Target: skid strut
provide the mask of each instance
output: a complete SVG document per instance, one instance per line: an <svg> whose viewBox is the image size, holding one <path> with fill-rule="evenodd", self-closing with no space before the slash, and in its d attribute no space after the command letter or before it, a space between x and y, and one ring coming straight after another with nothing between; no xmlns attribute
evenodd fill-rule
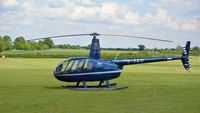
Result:
<svg viewBox="0 0 200 113"><path fill-rule="evenodd" d="M107 90L116 90L128 88L127 86L116 86L117 84L116 83L110 84L109 80L105 80L106 82L106 84L104 85L101 84L105 82L104 81L100 81L98 86L87 86L86 81L82 81L83 85L83 87L81 87L79 86L80 82L80 81L76 83L76 86L63 86L62 84L62 87L72 89L70 90L83 91L92 91Z"/></svg>
<svg viewBox="0 0 200 113"><path fill-rule="evenodd" d="M78 87L80 83L81 82L77 82L76 87Z"/></svg>
<svg viewBox="0 0 200 113"><path fill-rule="evenodd" d="M83 87L86 88L87 88L86 81L83 81Z"/></svg>
<svg viewBox="0 0 200 113"><path fill-rule="evenodd" d="M107 87L110 88L110 85L109 80L106 80Z"/></svg>
<svg viewBox="0 0 200 113"><path fill-rule="evenodd" d="M101 84L105 81L100 81L99 86L100 87L103 85Z"/></svg>

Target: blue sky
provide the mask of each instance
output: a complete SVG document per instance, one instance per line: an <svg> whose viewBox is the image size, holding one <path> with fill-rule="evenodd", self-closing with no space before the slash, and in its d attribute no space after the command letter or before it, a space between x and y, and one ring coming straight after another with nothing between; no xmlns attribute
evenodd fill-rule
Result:
<svg viewBox="0 0 200 113"><path fill-rule="evenodd" d="M178 45L184 45L187 40L191 40L193 46L200 46L200 8L200 0L152 0L154 1L146 0L55 0L0 0L0 35L10 35L14 39L18 36L24 36L28 39L49 36L79 33L90 33L95 32L102 33L125 34L129 35L142 36L165 39L175 41L172 43L161 42L115 37L100 37L101 47L137 47L137 45L142 44L149 48L159 47L160 48L168 48L175 47ZM72 38L58 39L53 40L58 44L62 44L66 43L73 44L87 45L91 43L91 37L70 37Z"/></svg>

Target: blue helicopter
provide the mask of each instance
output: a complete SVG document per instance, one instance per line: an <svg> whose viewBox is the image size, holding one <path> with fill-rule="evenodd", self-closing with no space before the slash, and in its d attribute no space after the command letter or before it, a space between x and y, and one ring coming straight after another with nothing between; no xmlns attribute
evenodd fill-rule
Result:
<svg viewBox="0 0 200 113"><path fill-rule="evenodd" d="M182 61L183 65L186 70L190 70L191 69L191 65L188 57L189 55L190 45L190 41L188 41L183 49L182 56L160 57L162 58L136 58L120 59L114 58L116 59L101 59L100 45L97 36L103 35L104 36L115 36L126 37L144 39L145 39L168 42L172 42L173 41L159 39L143 37L131 36L126 35L122 35L104 34L93 33L91 34L80 34L64 35L49 37L34 39L31 40L35 40L49 38L71 37L74 36L88 36L88 35L93 37L90 50L89 58L69 58L65 59L60 63L59 63L54 72L54 74L55 78L61 81L68 82L76 82L76 86L73 87L73 89L78 90L113 90L127 88L127 86L112 87L112 85L117 85L115 84L111 84L110 85L109 80L119 77L121 73L123 68L125 65L138 64L144 63L159 62L163 61L180 60ZM87 86L86 82L90 82L88 81L99 81L99 83L97 87L87 87ZM84 86L79 86L80 82L82 82ZM102 85L102 84L105 80L106 84L107 85Z"/></svg>

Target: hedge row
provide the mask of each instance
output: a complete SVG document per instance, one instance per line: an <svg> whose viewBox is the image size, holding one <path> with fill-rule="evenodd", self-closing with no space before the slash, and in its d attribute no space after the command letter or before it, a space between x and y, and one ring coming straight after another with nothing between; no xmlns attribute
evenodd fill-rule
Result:
<svg viewBox="0 0 200 113"><path fill-rule="evenodd" d="M112 53L102 53L102 58L106 59L119 58L134 58L151 57L155 57L172 56L180 56L181 54L181 52L171 51L159 51L155 52L145 51L141 51L139 52L135 52L121 53L117 55L111 52ZM5 57L14 58L61 58L78 57L88 57L88 54L78 54L80 55L74 54L31 54L27 53L25 54L0 54L0 56L6 55L5 56ZM194 56L198 55L200 54L191 52L191 55Z"/></svg>
<svg viewBox="0 0 200 113"><path fill-rule="evenodd" d="M74 55L76 54L52 54L54 55L50 54L52 55L44 54L0 54L0 56L4 56L3 55L6 57L11 58L62 58L77 57L88 57L88 55L84 54L76 55L78 54ZM134 58L149 57L157 57L162 55L155 55L151 53L145 52L139 52L137 53L131 52L127 53L122 53L116 56L116 54L103 53L102 56L102 58L106 59L119 58Z"/></svg>

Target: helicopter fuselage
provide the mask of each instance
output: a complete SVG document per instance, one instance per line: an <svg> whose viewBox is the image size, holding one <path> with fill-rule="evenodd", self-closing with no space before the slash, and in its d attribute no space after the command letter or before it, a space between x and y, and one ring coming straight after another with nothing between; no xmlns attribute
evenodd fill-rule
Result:
<svg viewBox="0 0 200 113"><path fill-rule="evenodd" d="M113 60L99 60L88 58L69 58L71 59L66 59L61 62L56 68L54 72L54 76L59 80L67 82L71 82L88 81L103 81L113 79L119 77L121 73L121 67L116 64L111 61Z"/></svg>
<svg viewBox="0 0 200 113"><path fill-rule="evenodd" d="M123 68L124 65L136 64L147 63L156 62L167 61L184 59L186 57L182 56L173 56L173 57L153 58L139 58L119 59L110 59L104 60L100 59L84 58L71 58L63 60L56 68L54 72L54 76L59 80L67 82L71 82L90 81L103 81L113 79L119 77Z"/></svg>

